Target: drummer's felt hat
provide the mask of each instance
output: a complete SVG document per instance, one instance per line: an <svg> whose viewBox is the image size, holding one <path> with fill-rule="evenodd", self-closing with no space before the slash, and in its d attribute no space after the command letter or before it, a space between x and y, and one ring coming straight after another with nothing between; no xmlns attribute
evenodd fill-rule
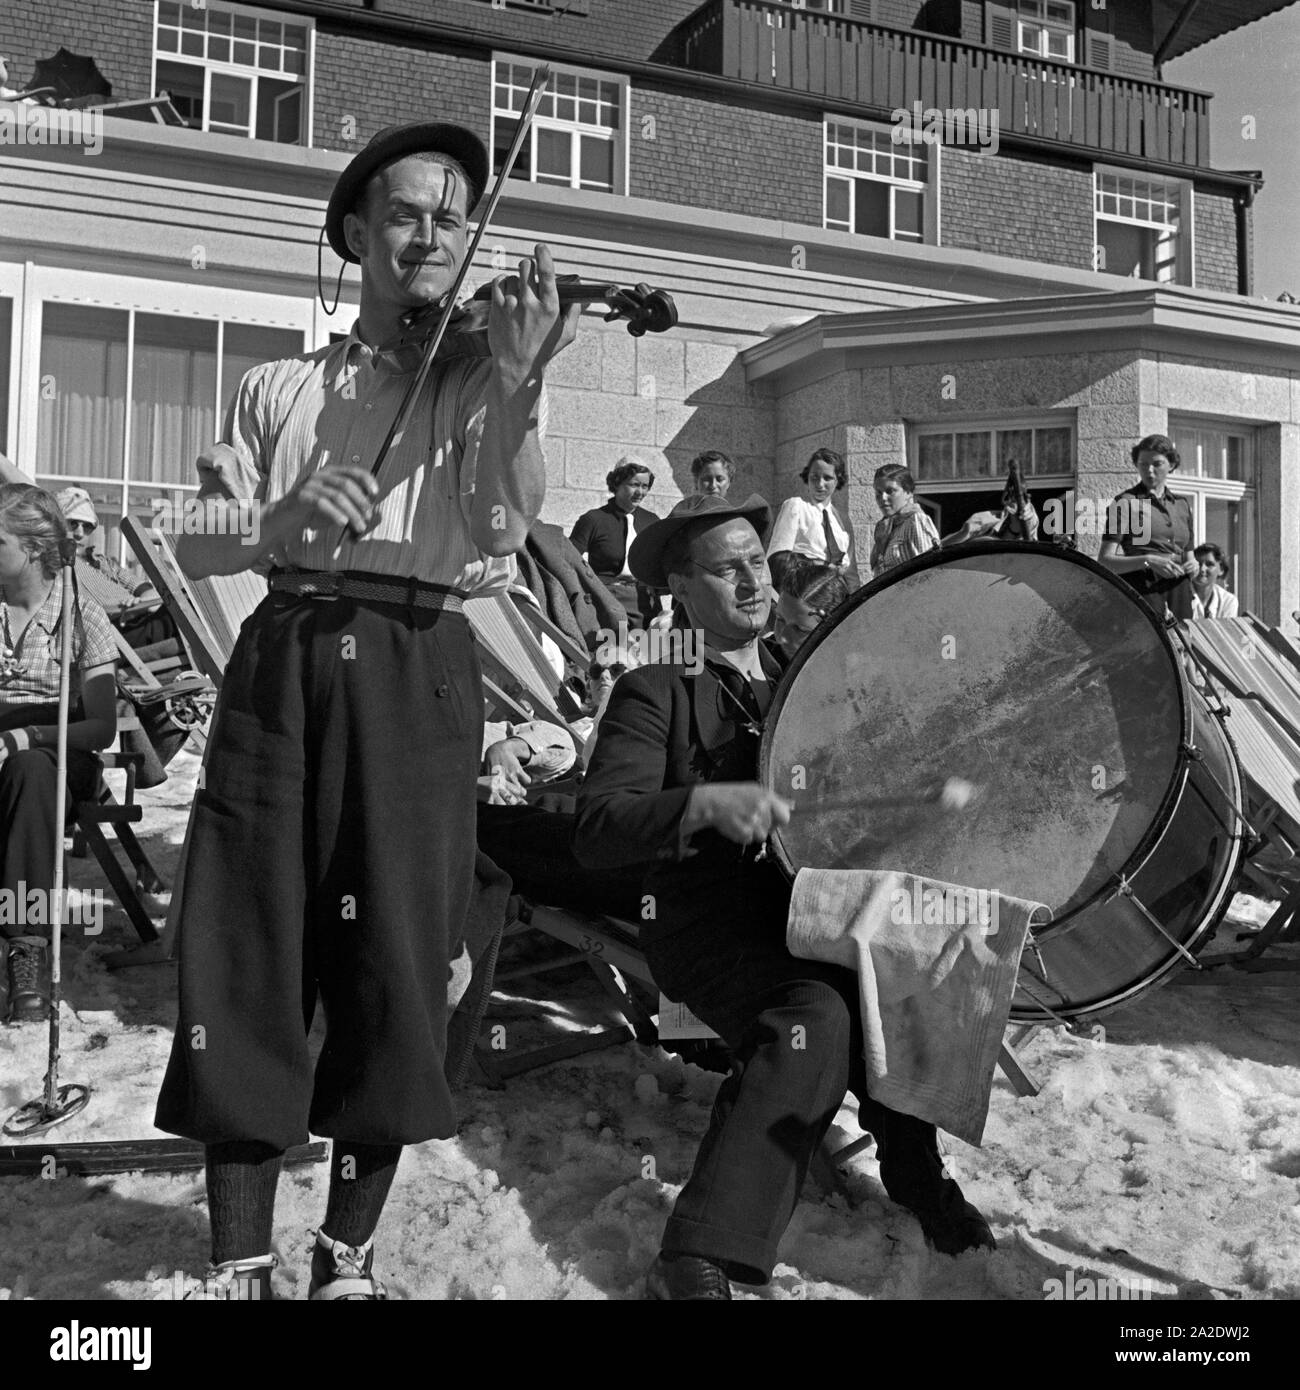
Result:
<svg viewBox="0 0 1300 1390"><path fill-rule="evenodd" d="M663 565L664 550L670 539L685 527L700 520L719 521L734 517L744 517L753 524L761 539L765 540L771 524L771 513L768 501L754 493L741 502L732 502L715 494L696 494L681 500L667 515L638 534L629 550L628 565L636 579L646 585L659 589L668 588L668 577Z"/></svg>
<svg viewBox="0 0 1300 1390"><path fill-rule="evenodd" d="M369 179L383 167L412 154L424 152L441 153L457 161L465 171L470 184L467 208L471 211L481 198L489 177L489 161L485 145L471 130L455 124L435 122L421 122L389 126L379 131L345 168L336 183L327 207L325 229L331 247L341 259L355 264L359 258L348 248L344 232L344 218L354 209Z"/></svg>

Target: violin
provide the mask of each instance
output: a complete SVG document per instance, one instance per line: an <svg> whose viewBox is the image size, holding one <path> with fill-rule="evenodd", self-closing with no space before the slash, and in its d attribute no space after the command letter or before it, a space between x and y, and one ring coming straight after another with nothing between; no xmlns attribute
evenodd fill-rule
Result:
<svg viewBox="0 0 1300 1390"><path fill-rule="evenodd" d="M384 345L379 352L414 358L398 411L377 452L370 474L377 475L394 444L401 440L423 386L455 322L461 326L460 342L477 342L476 348L461 347L483 357L490 355L486 332L492 285L483 286L464 304L457 299L499 202L530 125L543 97L552 70L543 64L536 69L507 152L454 281L446 296L433 306L422 306L403 317L414 322L392 344ZM671 328L678 320L671 296L641 284L629 290L613 285L583 285L576 277L556 277L560 304L579 302L604 302L608 307L607 319L626 318L633 336ZM342 538L334 552L336 560L343 544Z"/></svg>
<svg viewBox="0 0 1300 1390"><path fill-rule="evenodd" d="M611 283L582 281L577 275L556 275L556 287L561 312L574 303L603 305L608 309L604 321L626 321L628 333L635 337L669 331L679 321L672 295L643 283L628 288ZM453 309L433 359L435 363L458 357L490 357L487 333L493 286L487 282L474 295ZM400 371L414 370L422 364L426 348L434 336L446 311L445 299L412 309L402 316L403 331L376 350L376 356Z"/></svg>

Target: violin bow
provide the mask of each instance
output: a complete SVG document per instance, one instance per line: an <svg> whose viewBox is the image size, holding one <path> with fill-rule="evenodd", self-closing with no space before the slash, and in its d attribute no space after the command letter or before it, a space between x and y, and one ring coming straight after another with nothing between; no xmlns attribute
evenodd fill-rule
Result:
<svg viewBox="0 0 1300 1390"><path fill-rule="evenodd" d="M507 154L490 192L487 206L478 224L454 281L447 293L444 308L436 330L428 342L419 369L407 386L395 417L380 446L371 469L371 476L377 475L391 450L401 440L419 394L427 380L457 304L457 299L471 268L483 237L500 200L529 128L543 97L551 75L550 67L542 64L535 71ZM349 528L345 527L344 534L334 552L334 560L339 556Z"/></svg>

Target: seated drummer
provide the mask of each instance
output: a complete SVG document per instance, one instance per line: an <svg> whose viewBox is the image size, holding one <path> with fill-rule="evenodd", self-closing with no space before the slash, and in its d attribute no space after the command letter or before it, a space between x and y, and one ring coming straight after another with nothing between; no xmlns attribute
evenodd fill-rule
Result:
<svg viewBox="0 0 1300 1390"><path fill-rule="evenodd" d="M722 1036L734 1055L689 1179L678 1198L647 1282L647 1296L658 1299L730 1299L730 1281L766 1284L813 1155L850 1089L858 1099L860 1120L876 1139L882 1182L891 1198L915 1213L930 1244L949 1255L995 1243L986 1221L944 1174L934 1126L876 1104L867 1093L856 975L845 969L794 959L784 944L791 885L773 862L756 856L773 826L788 822L791 805L757 783L759 736L783 659L758 640L770 616L770 579L762 542L771 521L767 504L757 495L739 502L697 494L638 536L631 550L631 570L643 584L670 589L704 643L703 668L651 664L625 674L614 688L579 801L573 848L582 863L609 868L654 859L643 890L653 898L654 917L640 924L650 969L667 997L683 1003Z"/></svg>

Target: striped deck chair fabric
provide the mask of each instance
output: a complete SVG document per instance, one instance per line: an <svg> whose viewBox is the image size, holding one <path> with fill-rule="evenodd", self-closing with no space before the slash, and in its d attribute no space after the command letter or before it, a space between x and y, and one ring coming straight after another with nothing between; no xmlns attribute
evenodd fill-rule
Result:
<svg viewBox="0 0 1300 1390"><path fill-rule="evenodd" d="M568 730L581 756L585 747L585 739L559 709L557 695L562 680L548 660L535 633L507 594L466 600L465 612L491 667L496 666L508 685L513 685L532 705L538 717L547 719Z"/></svg>
<svg viewBox="0 0 1300 1390"><path fill-rule="evenodd" d="M1229 715L1227 726L1246 777L1251 812L1257 816L1270 809L1292 844L1300 843L1300 674L1266 639L1249 618L1197 620L1187 624L1184 632L1191 648L1212 673Z"/></svg>
<svg viewBox="0 0 1300 1390"><path fill-rule="evenodd" d="M129 516L122 519L122 531L170 611L202 673L219 685L241 626L268 591L265 578L251 571L190 581L183 573L176 559L173 537L145 529L137 519Z"/></svg>

